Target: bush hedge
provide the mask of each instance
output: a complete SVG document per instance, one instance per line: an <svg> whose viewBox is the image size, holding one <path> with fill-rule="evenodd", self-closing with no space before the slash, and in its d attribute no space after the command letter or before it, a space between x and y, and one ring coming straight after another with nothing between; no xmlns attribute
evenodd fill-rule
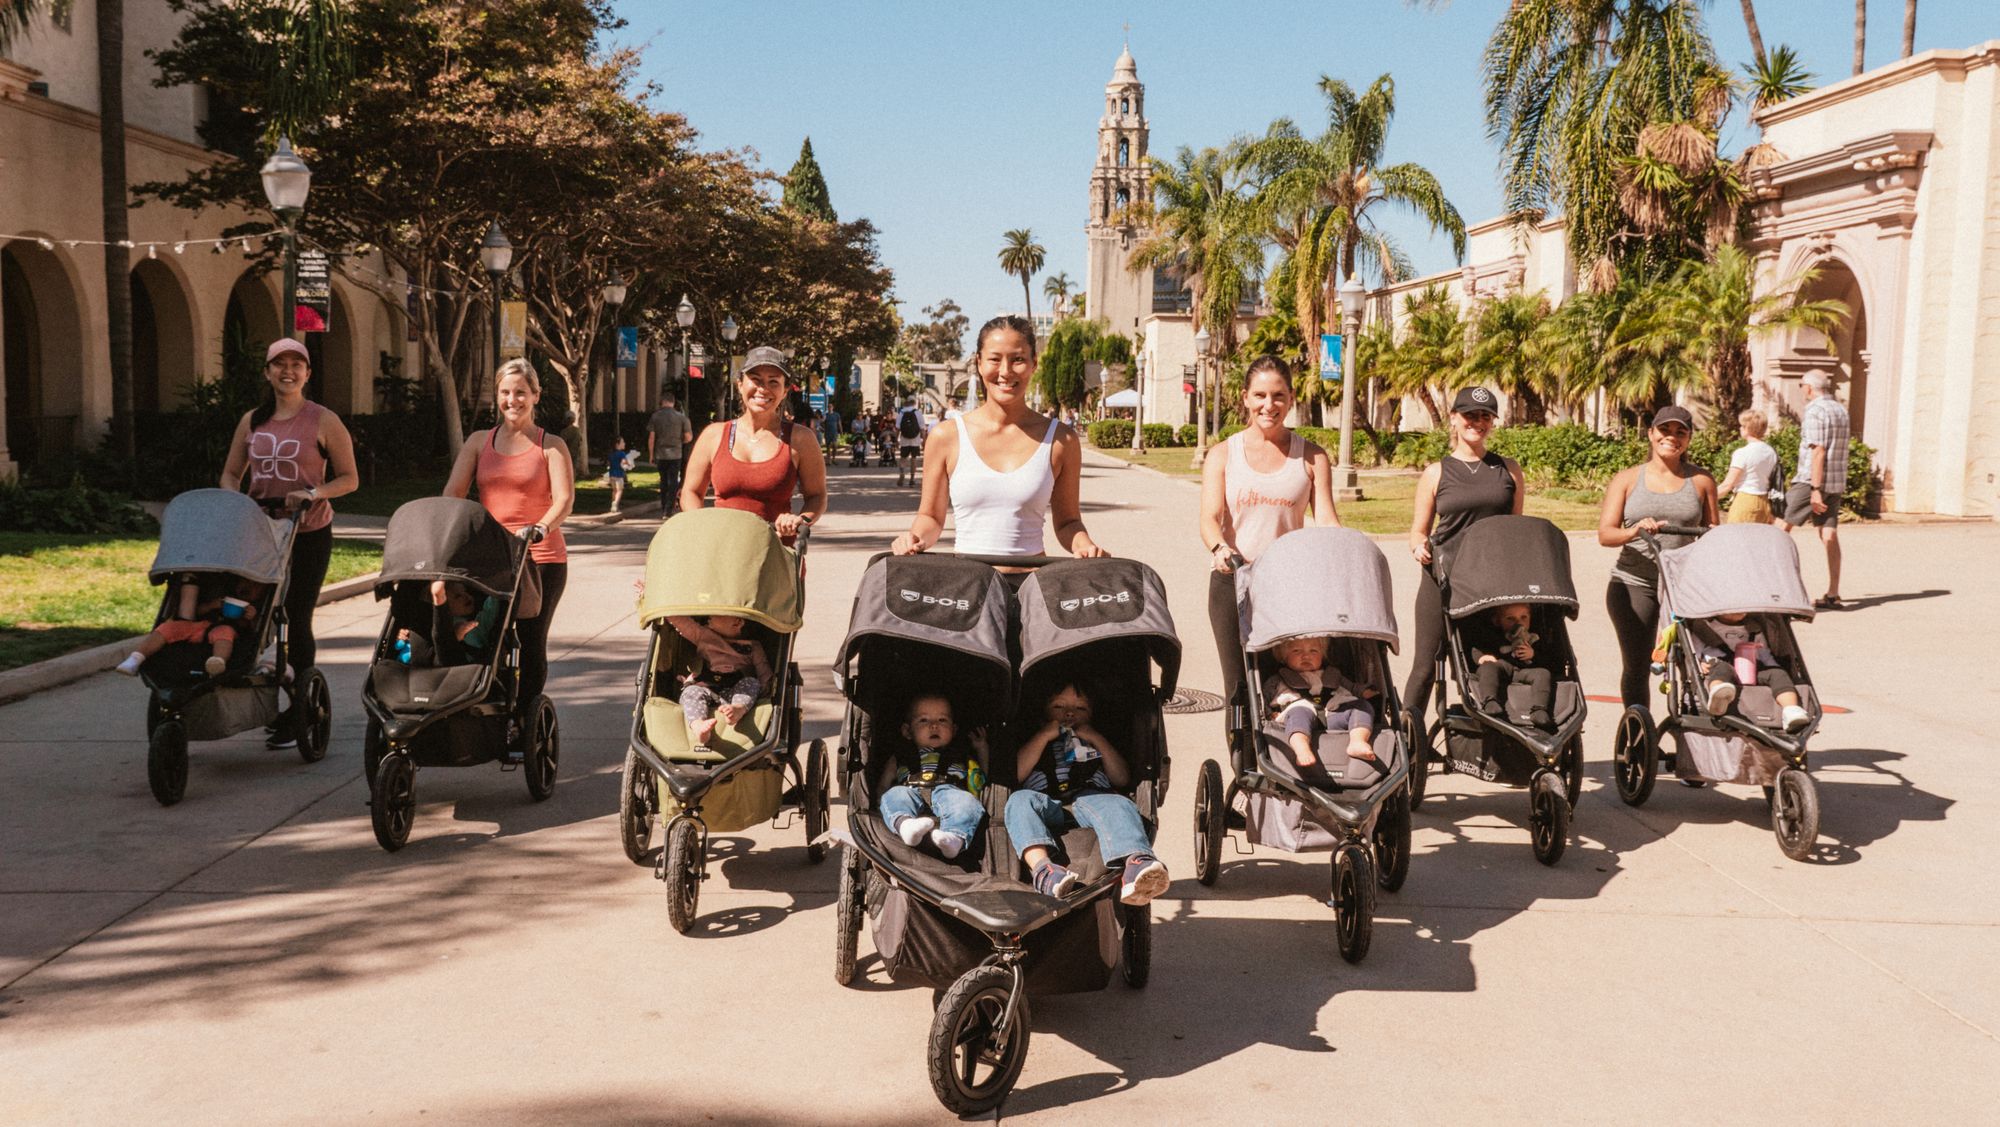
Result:
<svg viewBox="0 0 2000 1127"><path fill-rule="evenodd" d="M51 488L30 482L0 481L0 531L81 534L157 534L157 522L128 498L93 486L76 476L65 485Z"/></svg>

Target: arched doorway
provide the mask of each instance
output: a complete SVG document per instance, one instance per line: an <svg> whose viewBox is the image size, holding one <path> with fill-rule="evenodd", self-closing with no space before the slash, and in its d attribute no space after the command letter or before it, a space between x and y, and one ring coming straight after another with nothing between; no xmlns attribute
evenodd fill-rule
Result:
<svg viewBox="0 0 2000 1127"><path fill-rule="evenodd" d="M191 307L180 279L164 262L142 259L131 273L133 331L132 346L133 406L136 412L170 411L178 407L195 378L195 343L198 338Z"/></svg>
<svg viewBox="0 0 2000 1127"><path fill-rule="evenodd" d="M332 288L329 324L327 332L309 335L309 343L317 345L313 350L316 365L314 382L320 389L322 401L344 415L355 411L355 381L357 377L354 342L356 326L351 315L351 307L337 285Z"/></svg>
<svg viewBox="0 0 2000 1127"><path fill-rule="evenodd" d="M0 248L0 322L4 322L4 341L0 341L0 368L4 368L6 439L11 459L25 468L44 465L75 452L81 412L83 369L81 350L84 339L76 294L69 271L57 252L18 239Z"/></svg>
<svg viewBox="0 0 2000 1127"><path fill-rule="evenodd" d="M1848 312L1830 334L1806 330L1796 334L1783 366L1785 375L1796 377L1813 368L1823 368L1834 374L1836 395L1849 412L1851 433L1858 439L1865 435L1868 384L1869 336L1863 289L1853 270L1840 259L1828 257L1815 264L1816 276L1801 289L1801 299L1811 301L1838 300Z"/></svg>

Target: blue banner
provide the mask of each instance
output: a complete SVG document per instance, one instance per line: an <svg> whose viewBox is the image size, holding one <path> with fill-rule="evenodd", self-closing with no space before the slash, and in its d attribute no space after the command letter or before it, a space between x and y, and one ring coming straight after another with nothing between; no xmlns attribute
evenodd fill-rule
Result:
<svg viewBox="0 0 2000 1127"><path fill-rule="evenodd" d="M1322 334L1323 349L1320 365L1320 378L1324 383L1339 383L1342 378L1343 352L1343 338L1341 334Z"/></svg>
<svg viewBox="0 0 2000 1127"><path fill-rule="evenodd" d="M636 369L638 365L638 330L636 326L622 326L617 329L617 339L615 367L619 369Z"/></svg>

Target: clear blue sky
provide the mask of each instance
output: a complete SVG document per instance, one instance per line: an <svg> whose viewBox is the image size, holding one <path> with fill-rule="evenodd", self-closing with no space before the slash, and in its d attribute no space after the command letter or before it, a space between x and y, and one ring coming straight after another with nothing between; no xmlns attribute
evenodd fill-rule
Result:
<svg viewBox="0 0 2000 1127"><path fill-rule="evenodd" d="M956 298L975 322L1020 306L1019 286L994 261L1005 229L1028 226L1048 250L1047 270L1067 272L1081 287L1085 273L1086 190L1103 96L1129 20L1131 45L1146 91L1153 153L1218 144L1288 114L1315 131L1324 121L1315 82L1325 72L1361 87L1385 71L1395 76L1398 103L1386 158L1419 162L1434 171L1469 225L1499 213L1495 156L1482 128L1477 60L1506 0L1461 0L1429 7L1392 0L1321 0L1317 3L947 2L813 2L809 0L618 0L617 10L629 23L617 40L643 51L642 75L660 87L659 106L686 114L708 148L754 148L768 167L784 172L809 134L841 218L871 218L906 318L943 296ZM1758 0L1764 43L1793 45L1822 85L1849 74L1852 10L1845 0ZM1917 51L2000 39L2000 0L1921 0ZM1902 2L1871 0L1867 57L1870 68L1894 60L1900 45ZM1707 23L1723 58L1739 65L1751 56L1735 0L1711 0ZM1388 224L1424 273L1453 265L1449 244L1400 217ZM1752 140L1738 119L1724 132L1725 151L1739 150Z"/></svg>

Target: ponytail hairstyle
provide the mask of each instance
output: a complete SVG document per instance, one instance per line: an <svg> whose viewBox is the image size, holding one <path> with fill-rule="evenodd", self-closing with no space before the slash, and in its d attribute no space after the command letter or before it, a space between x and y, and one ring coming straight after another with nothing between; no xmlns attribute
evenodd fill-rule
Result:
<svg viewBox="0 0 2000 1127"><path fill-rule="evenodd" d="M987 336L996 331L1010 330L1019 333L1027 342L1031 361L1037 357L1037 344L1033 323L1023 315L1005 314L993 318L982 325L976 336L974 354L976 358Z"/></svg>

